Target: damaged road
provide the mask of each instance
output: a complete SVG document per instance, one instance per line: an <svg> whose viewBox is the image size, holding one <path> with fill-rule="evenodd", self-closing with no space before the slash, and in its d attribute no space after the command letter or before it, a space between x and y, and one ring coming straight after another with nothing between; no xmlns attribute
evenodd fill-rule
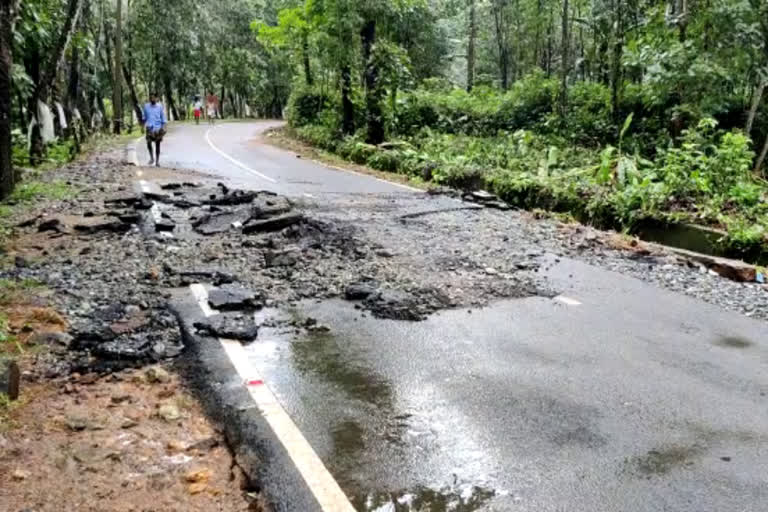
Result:
<svg viewBox="0 0 768 512"><path fill-rule="evenodd" d="M214 417L216 404L227 404L226 416L241 429L227 434L245 449L282 446L267 426L246 426L260 417L248 403L248 387L216 340L229 338L260 377L251 381L269 388L356 509L381 512L421 510L574 510L745 509L764 502L766 485L757 455L768 425L762 404L768 385L759 363L768 350L765 324L743 314L766 318L768 302L762 286L725 281L660 250L622 243L620 237L512 210L483 193L457 197L421 193L371 178L322 167L259 142L265 123L175 128L167 138L166 156L173 165L208 172L192 176L179 169L144 177L149 193L126 179L132 168L103 172L107 190L93 190L66 207L78 219L38 231L49 216L30 214L35 220L17 228L22 243L8 277L39 280L58 292L52 299L73 324L70 354L58 367L40 361L39 374L142 366L186 353L209 354L210 369L195 376ZM280 456L272 479L268 477L269 454L247 451L265 466L251 469L265 481L265 497L279 509L296 474ZM113 218L128 228L88 232L67 228L92 215ZM179 309L195 283L207 287L206 307L222 312L205 318L198 303ZM243 165L237 166L201 145L205 134Z"/></svg>

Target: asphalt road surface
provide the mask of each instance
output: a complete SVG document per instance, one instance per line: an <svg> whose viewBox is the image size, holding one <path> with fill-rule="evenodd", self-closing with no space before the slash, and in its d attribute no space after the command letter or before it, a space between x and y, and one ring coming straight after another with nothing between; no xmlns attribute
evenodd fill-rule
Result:
<svg viewBox="0 0 768 512"><path fill-rule="evenodd" d="M557 301L539 297L499 302L483 309L443 311L419 323L372 319L343 301L307 302L284 314L310 315L331 327L331 332L294 337L267 331L248 349L250 359L358 510L505 511L767 511L768 503L768 328L765 324L612 272L563 258L553 262L546 275L562 294ZM259 142L258 135L269 123L235 123L209 127L177 126L167 135L163 160L166 165L203 169L229 182L298 196L315 197L325 194L409 194L415 192L365 176L325 168Z"/></svg>

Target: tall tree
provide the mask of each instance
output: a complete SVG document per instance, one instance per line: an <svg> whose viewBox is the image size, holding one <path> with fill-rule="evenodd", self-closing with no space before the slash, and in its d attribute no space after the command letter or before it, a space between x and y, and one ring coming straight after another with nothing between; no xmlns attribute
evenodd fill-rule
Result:
<svg viewBox="0 0 768 512"><path fill-rule="evenodd" d="M468 0L469 8L469 27L468 34L467 57L467 74L466 87L468 92L471 92L474 86L475 62L475 50L477 35L477 23L476 0Z"/></svg>
<svg viewBox="0 0 768 512"><path fill-rule="evenodd" d="M123 112L122 97L122 73L123 66L122 55L123 51L122 34L122 0L117 0L116 11L115 36L115 46L113 70L113 131L116 135L121 133Z"/></svg>
<svg viewBox="0 0 768 512"><path fill-rule="evenodd" d="M19 5L19 0L0 0L0 198L4 198L12 192L15 182L14 170L12 165L11 114L11 76L13 64L12 51L14 27Z"/></svg>

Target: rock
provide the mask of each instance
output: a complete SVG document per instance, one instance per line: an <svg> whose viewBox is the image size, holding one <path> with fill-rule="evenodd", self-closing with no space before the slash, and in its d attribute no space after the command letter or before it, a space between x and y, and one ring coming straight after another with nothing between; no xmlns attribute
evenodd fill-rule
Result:
<svg viewBox="0 0 768 512"><path fill-rule="evenodd" d="M131 401L132 398L130 394L127 394L121 393L119 394L113 394L111 397L111 403L116 405Z"/></svg>
<svg viewBox="0 0 768 512"><path fill-rule="evenodd" d="M164 404L159 407L158 412L158 416L159 416L166 421L170 422L175 421L181 418L181 414L179 410L175 405L171 404Z"/></svg>
<svg viewBox="0 0 768 512"><path fill-rule="evenodd" d="M392 252L386 249L380 249L375 252L376 255L383 258L391 258L395 256L395 253Z"/></svg>
<svg viewBox="0 0 768 512"><path fill-rule="evenodd" d="M192 444L187 447L186 451L191 452L189 451L207 452L220 445L218 438L212 437L208 437Z"/></svg>
<svg viewBox="0 0 768 512"><path fill-rule="evenodd" d="M304 216L299 213L286 213L288 214L279 215L268 219L251 221L244 225L242 231L245 234L275 231L300 223L304 220Z"/></svg>
<svg viewBox="0 0 768 512"><path fill-rule="evenodd" d="M484 272L488 275L498 275L498 271L495 268L491 267L486 267L484 270Z"/></svg>
<svg viewBox="0 0 768 512"><path fill-rule="evenodd" d="M90 425L90 421L88 417L83 413L71 413L66 416L65 422L68 428L73 431L78 432L86 430Z"/></svg>
<svg viewBox="0 0 768 512"><path fill-rule="evenodd" d="M126 429L132 428L138 425L138 421L134 418L129 417L125 417L122 421L121 424L121 428Z"/></svg>
<svg viewBox="0 0 768 512"><path fill-rule="evenodd" d="M164 369L158 366L152 366L145 371L145 375L147 382L152 383L168 383L171 379L171 375Z"/></svg>
<svg viewBox="0 0 768 512"><path fill-rule="evenodd" d="M25 480L31 476L31 473L28 471L19 469L15 469L12 473L11 475L13 480L17 481L21 481Z"/></svg>
<svg viewBox="0 0 768 512"><path fill-rule="evenodd" d="M234 190L230 191L224 187L223 190L225 193L219 196L213 195L203 202L204 204L222 206L232 206L250 203L257 197L258 193L253 191Z"/></svg>
<svg viewBox="0 0 768 512"><path fill-rule="evenodd" d="M166 219L160 219L155 221L155 230L158 232L170 232L175 229L176 225L172 220Z"/></svg>
<svg viewBox="0 0 768 512"><path fill-rule="evenodd" d="M285 197L259 197L250 208L251 219L256 220L268 218L289 212L292 208L291 203Z"/></svg>
<svg viewBox="0 0 768 512"><path fill-rule="evenodd" d="M267 267L284 267L293 266L298 263L297 250L293 248L283 250L267 251L264 253L265 259L265 263Z"/></svg>
<svg viewBox="0 0 768 512"><path fill-rule="evenodd" d="M379 290L365 299L364 304L376 317L383 318L401 320L419 321L424 318L424 314L420 312L415 297L405 291L383 289L385 290Z"/></svg>
<svg viewBox="0 0 768 512"><path fill-rule="evenodd" d="M222 284L232 283L236 280L235 276L217 269L210 269L201 268L197 269L189 269L172 272L176 273L182 280L182 285L188 285L200 281L209 281L218 286Z"/></svg>
<svg viewBox="0 0 768 512"><path fill-rule="evenodd" d="M80 233L93 234L98 232L105 231L116 233L125 233L131 229L131 225L120 221L115 221L107 219L97 219L93 220L89 219L90 222L80 223L74 225L74 229Z"/></svg>
<svg viewBox="0 0 768 512"><path fill-rule="evenodd" d="M166 450L172 453L178 453L182 452L186 450L186 448L182 442L178 440L170 440L166 445Z"/></svg>
<svg viewBox="0 0 768 512"><path fill-rule="evenodd" d="M221 314L201 322L194 323L194 327L202 334L227 339L233 339L250 342L257 338L258 332L258 328L252 315L228 314Z"/></svg>
<svg viewBox="0 0 768 512"><path fill-rule="evenodd" d="M159 186L163 190L176 190L181 188L183 184L177 183L166 183Z"/></svg>
<svg viewBox="0 0 768 512"><path fill-rule="evenodd" d="M483 203L496 200L498 198L494 195L484 190L476 190L469 194L472 200Z"/></svg>
<svg viewBox="0 0 768 512"><path fill-rule="evenodd" d="M235 285L222 285L221 287L211 290L208 295L208 302L212 308L225 311L229 310L256 309L263 307L263 301L256 293L241 286Z"/></svg>
<svg viewBox="0 0 768 512"><path fill-rule="evenodd" d="M354 301L355 300L363 300L375 293L377 288L375 283L363 282L357 282L359 283L354 283L347 286L344 293L346 300Z"/></svg>
<svg viewBox="0 0 768 512"><path fill-rule="evenodd" d="M52 218L42 222L38 226L38 232L53 231L59 233L65 232L66 230L63 224L60 219L56 218Z"/></svg>
<svg viewBox="0 0 768 512"><path fill-rule="evenodd" d="M20 392L20 378L21 374L18 364L15 360L0 355L0 393L6 394L10 400L14 400L18 399Z"/></svg>
<svg viewBox="0 0 768 512"><path fill-rule="evenodd" d="M489 201L483 202L483 205L488 208L498 209L499 210L506 211L511 209L510 205L500 200L493 200Z"/></svg>
<svg viewBox="0 0 768 512"><path fill-rule="evenodd" d="M672 248L668 248L674 253L689 261L692 261L705 266L712 272L731 280L739 282L754 282L757 277L757 270L755 266L746 263L742 261L712 256L682 249Z"/></svg>
<svg viewBox="0 0 768 512"><path fill-rule="evenodd" d="M61 332L49 332L46 331L42 332L38 332L34 334L28 339L28 343L40 346L48 346L54 348L68 349L72 343L74 338L67 333Z"/></svg>
<svg viewBox="0 0 768 512"><path fill-rule="evenodd" d="M244 208L238 210L214 213L205 215L193 223L193 229L197 232L204 235L212 235L222 233L230 230L233 224L237 223L244 224L250 217L250 211Z"/></svg>
<svg viewBox="0 0 768 512"><path fill-rule="evenodd" d="M208 482L214 473L211 470L206 468L197 469L187 472L184 477L186 482L191 483L195 483Z"/></svg>

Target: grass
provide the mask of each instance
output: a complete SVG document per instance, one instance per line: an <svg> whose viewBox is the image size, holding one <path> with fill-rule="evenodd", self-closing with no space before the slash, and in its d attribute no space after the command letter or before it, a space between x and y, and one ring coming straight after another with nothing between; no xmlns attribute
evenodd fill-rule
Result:
<svg viewBox="0 0 768 512"><path fill-rule="evenodd" d="M61 200L73 197L75 192L74 188L61 181L46 182L40 181L32 181L18 184L9 198L10 202L24 203L40 199L52 199Z"/></svg>

